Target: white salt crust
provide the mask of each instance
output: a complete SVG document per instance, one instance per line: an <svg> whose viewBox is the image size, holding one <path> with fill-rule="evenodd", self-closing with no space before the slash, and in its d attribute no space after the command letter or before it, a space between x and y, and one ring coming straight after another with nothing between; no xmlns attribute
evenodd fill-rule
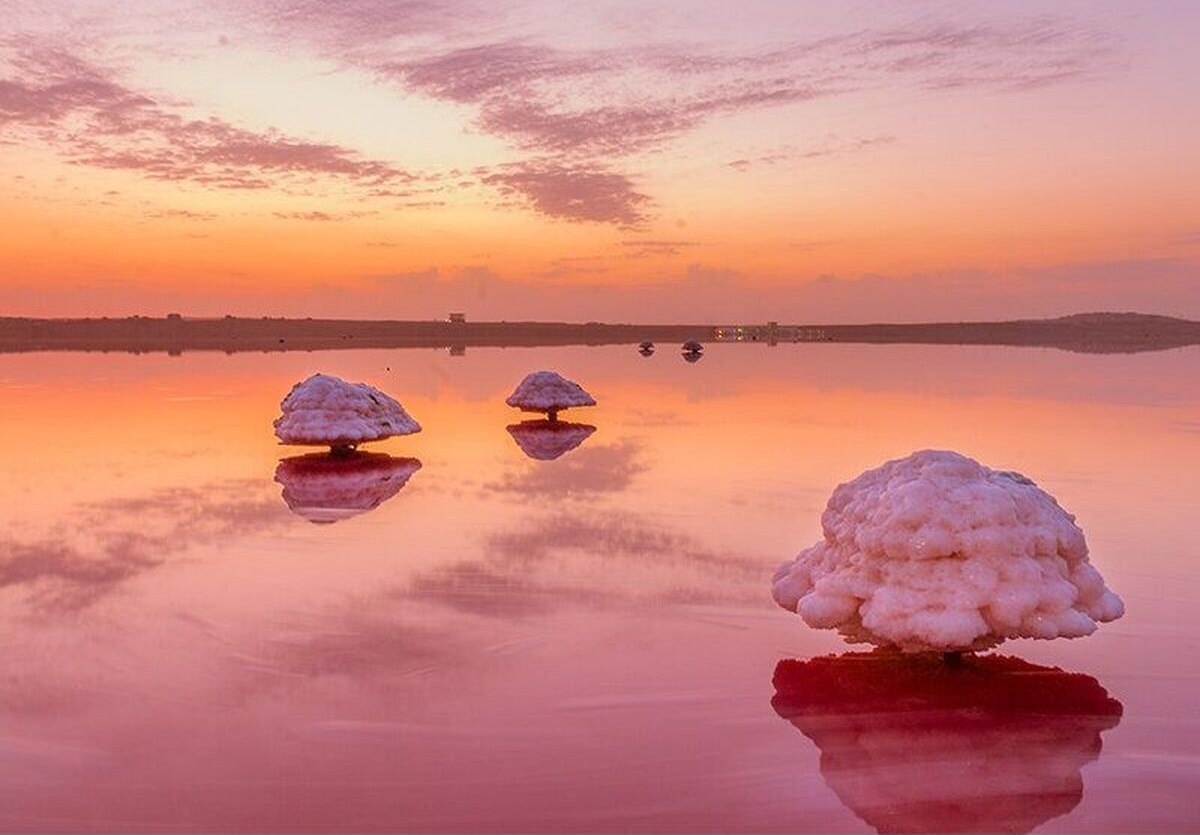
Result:
<svg viewBox="0 0 1200 835"><path fill-rule="evenodd" d="M1100 622L1112 621L1124 614L1124 606L1089 561L1084 533L1050 495L1020 474L992 470L956 452L926 450L882 465L835 489L822 516L824 539L779 567L773 578L773 597L781 607L798 613L808 626L838 630L849 642L898 647L905 651L975 650L994 646L1009 638L1072 638L1091 634Z"/></svg>
<svg viewBox="0 0 1200 835"><path fill-rule="evenodd" d="M593 406L597 403L585 390L576 383L552 371L538 371L527 375L505 401L507 405L531 412L551 412L573 407Z"/></svg>
<svg viewBox="0 0 1200 835"><path fill-rule="evenodd" d="M282 415L274 421L275 435L284 443L302 445L350 446L398 435L412 434L421 431L421 427L396 400L367 384L351 383L329 375L315 374L292 388L281 404Z"/></svg>

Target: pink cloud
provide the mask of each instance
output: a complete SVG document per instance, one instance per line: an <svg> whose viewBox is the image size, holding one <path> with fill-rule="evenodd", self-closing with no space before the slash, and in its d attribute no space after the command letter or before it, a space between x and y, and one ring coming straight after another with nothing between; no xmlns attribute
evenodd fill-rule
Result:
<svg viewBox="0 0 1200 835"><path fill-rule="evenodd" d="M274 212L274 217L285 220L292 220L322 222L328 222L359 218L373 215L378 213L371 211L361 211L337 213L333 213L317 210L310 211Z"/></svg>
<svg viewBox="0 0 1200 835"><path fill-rule="evenodd" d="M749 109L790 104L895 82L897 75L925 88L973 87L1000 90L1028 89L1101 72L1112 64L1115 38L1069 21L1045 19L1017 24L947 24L856 33L731 54L669 45L606 50L570 50L510 41L476 44L405 61L385 61L375 66L382 76L431 97L480 106L478 124L484 131L510 138L520 148L578 156L620 156L645 150L697 127L710 117Z"/></svg>
<svg viewBox="0 0 1200 835"><path fill-rule="evenodd" d="M185 181L216 188L261 189L301 184L316 178L334 178L356 187L375 187L418 180L418 176L391 164L366 158L339 145L301 140L276 131L257 132L240 128L218 118L190 119L151 98L123 86L107 72L61 50L19 51L10 62L14 76L0 81L0 131L34 130L40 141L49 142L75 164L136 172L151 179Z"/></svg>
<svg viewBox="0 0 1200 835"><path fill-rule="evenodd" d="M872 137L863 137L846 140L836 137L831 137L819 144L805 148L785 146L761 155L741 158L730 161L725 165L738 171L746 171L753 167L786 163L859 153L869 149L891 144L896 141L896 137L889 135L881 135Z"/></svg>
<svg viewBox="0 0 1200 835"><path fill-rule="evenodd" d="M462 103L473 103L517 89L528 89L531 85L553 79L568 79L613 69L610 62L598 53L569 53L543 46L514 42L501 42L456 49L424 59L382 63L377 69L384 77L399 81L409 87L437 98Z"/></svg>
<svg viewBox="0 0 1200 835"><path fill-rule="evenodd" d="M517 149L556 159L559 170L581 165L611 170L615 159L653 150L719 116L750 110L787 105L898 83L928 89L1026 90L1095 75L1112 66L1116 38L1070 21L1041 19L1017 24L948 23L859 32L738 52L718 52L699 47L655 44L605 49L570 49L510 40L471 43L461 28L447 34L461 45L415 58L369 60L382 78L433 98L478 106L476 122L481 131L508 139ZM626 224L646 211L627 202L615 209L587 213L578 206L593 193L598 180L553 174L553 184L542 174L496 177L490 182L520 186L535 210L554 217ZM754 165L851 153L896 139L887 135L736 159L729 164L739 171ZM479 24L494 20L492 9L475 9ZM584 189L570 196L571 183Z"/></svg>
<svg viewBox="0 0 1200 835"><path fill-rule="evenodd" d="M1116 36L1067 20L1047 17L1013 24L936 24L908 27L864 35L854 45L854 52L865 57L864 69L914 75L922 85L930 89L987 88L1004 91L1023 91L1096 75L1112 67L1118 43Z"/></svg>
<svg viewBox="0 0 1200 835"><path fill-rule="evenodd" d="M482 182L496 187L504 194L519 196L537 211L548 216L574 222L590 221L612 223L625 227L635 227L645 221L644 207L649 203L649 198L636 190L629 177L594 166L572 164L554 160L537 160L510 164L482 176Z"/></svg>

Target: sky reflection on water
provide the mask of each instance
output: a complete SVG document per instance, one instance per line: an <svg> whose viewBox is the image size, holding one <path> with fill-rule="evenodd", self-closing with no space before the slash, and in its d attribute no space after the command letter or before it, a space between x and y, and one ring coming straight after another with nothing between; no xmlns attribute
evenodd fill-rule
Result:
<svg viewBox="0 0 1200 835"><path fill-rule="evenodd" d="M0 483L0 606L6 686L0 693L0 748L9 776L0 788L0 830L646 830L871 831L856 805L883 796L884 780L856 766L852 794L822 766L823 752L771 709L772 677L778 662L846 651L835 635L814 632L770 603L769 578L776 565L819 536L819 514L833 486L882 461L925 447L952 448L1033 477L1080 518L1096 565L1129 606L1127 617L1080 641L1006 643L1003 653L1082 674L1124 706L1120 723L1103 731L1103 751L1063 754L1082 778L1075 804L1059 804L1037 831L1195 830L1200 730L1192 708L1200 693L1193 645L1197 627L1194 498L1200 491L1200 449L1194 429L1200 409L1200 349L1133 356L1083 356L1039 349L815 346L710 346L703 363L685 365L671 352L642 359L633 348L358 352L232 356L0 355L0 398L7 479ZM426 431L369 446L382 482L292 471L304 450L277 446L270 429L283 393L316 369L372 383L400 399ZM557 368L597 396L583 441L555 456L526 455L503 397L532 368ZM1040 730L1011 736L1017 753L1042 762L1058 742ZM946 782L943 800L980 797L977 773Z"/></svg>

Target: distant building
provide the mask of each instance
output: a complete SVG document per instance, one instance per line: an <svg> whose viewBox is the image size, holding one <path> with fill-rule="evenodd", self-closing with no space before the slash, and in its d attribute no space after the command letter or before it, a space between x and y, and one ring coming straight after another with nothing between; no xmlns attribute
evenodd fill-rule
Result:
<svg viewBox="0 0 1200 835"><path fill-rule="evenodd" d="M463 324L466 322L465 313L459 312L450 312L447 320L451 323L459 324Z"/></svg>

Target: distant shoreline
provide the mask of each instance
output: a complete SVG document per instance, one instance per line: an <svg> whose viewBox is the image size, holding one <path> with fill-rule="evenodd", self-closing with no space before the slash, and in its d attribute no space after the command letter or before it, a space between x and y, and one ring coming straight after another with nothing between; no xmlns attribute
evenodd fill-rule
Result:
<svg viewBox="0 0 1200 835"><path fill-rule="evenodd" d="M222 318L148 317L65 319L0 317L0 353L63 351L162 352L177 354L189 351L253 352L409 348L446 349L458 354L470 347L603 346L651 341L668 345L694 339L705 344L728 342L771 344L806 342L885 344L991 345L1042 347L1089 353L1128 353L1162 350L1200 344L1200 322L1155 315L1131 313L1088 313L1053 319L984 322L841 325L649 325L591 323L516 322L388 321L226 317Z"/></svg>

